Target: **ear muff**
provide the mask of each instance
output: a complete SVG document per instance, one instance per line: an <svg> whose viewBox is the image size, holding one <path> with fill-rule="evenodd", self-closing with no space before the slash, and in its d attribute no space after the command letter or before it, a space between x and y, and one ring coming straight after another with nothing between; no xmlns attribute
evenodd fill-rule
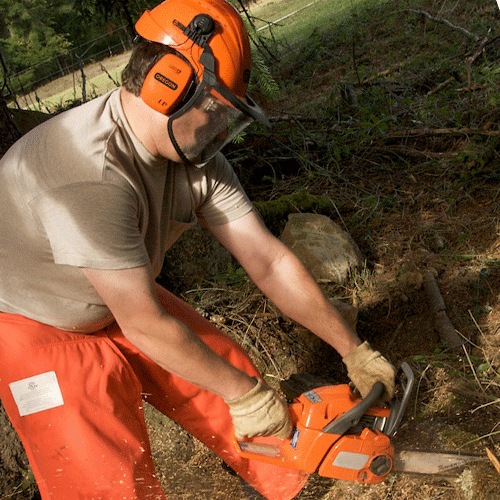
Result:
<svg viewBox="0 0 500 500"><path fill-rule="evenodd" d="M185 61L173 53L167 53L156 62L146 76L141 92L141 98L147 105L159 112L166 115L172 114L184 99L194 79L194 73L190 65Z"/></svg>

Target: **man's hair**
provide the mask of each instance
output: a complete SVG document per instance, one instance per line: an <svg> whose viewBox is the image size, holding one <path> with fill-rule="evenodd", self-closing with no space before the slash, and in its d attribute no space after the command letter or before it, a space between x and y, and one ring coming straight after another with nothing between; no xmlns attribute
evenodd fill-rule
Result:
<svg viewBox="0 0 500 500"><path fill-rule="evenodd" d="M126 90L139 97L145 79L152 66L165 54L174 52L174 50L163 44L146 40L141 38L137 43L132 52L131 56L127 65L122 72L122 84Z"/></svg>

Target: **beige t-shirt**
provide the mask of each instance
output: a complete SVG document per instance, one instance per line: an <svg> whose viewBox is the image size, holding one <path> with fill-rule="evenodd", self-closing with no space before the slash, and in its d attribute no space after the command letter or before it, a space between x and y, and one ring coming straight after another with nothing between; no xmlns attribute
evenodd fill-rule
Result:
<svg viewBox="0 0 500 500"><path fill-rule="evenodd" d="M109 324L113 319L108 309L78 268L85 267L100 269L127 269L151 263L155 275L159 275L166 251L183 232L199 220L209 226L223 224L247 214L253 208L231 167L221 153L202 169L178 164L152 156L135 137L128 125L121 106L119 89L104 96L54 117L22 137L5 155L0 162L0 311L19 314L63 329L90 332Z"/></svg>

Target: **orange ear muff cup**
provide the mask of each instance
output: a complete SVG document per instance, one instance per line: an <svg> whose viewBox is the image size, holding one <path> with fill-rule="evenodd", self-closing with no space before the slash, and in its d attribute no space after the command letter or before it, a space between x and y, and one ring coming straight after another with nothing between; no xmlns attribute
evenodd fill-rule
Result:
<svg viewBox="0 0 500 500"><path fill-rule="evenodd" d="M182 100L190 86L194 76L191 66L177 55L169 53L163 56L150 70L145 79L141 92L141 98L147 105L159 112L166 115L170 114L175 110Z"/></svg>

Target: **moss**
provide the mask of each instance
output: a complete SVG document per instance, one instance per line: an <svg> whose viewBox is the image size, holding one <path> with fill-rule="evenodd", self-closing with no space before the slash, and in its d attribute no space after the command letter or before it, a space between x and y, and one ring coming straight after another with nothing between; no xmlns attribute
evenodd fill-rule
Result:
<svg viewBox="0 0 500 500"><path fill-rule="evenodd" d="M315 213L328 216L336 215L335 204L328 196L314 195L310 194L305 188L294 193L282 196L278 199L264 202L255 202L254 204L267 226L275 235L279 235L285 226L289 214L294 213Z"/></svg>

